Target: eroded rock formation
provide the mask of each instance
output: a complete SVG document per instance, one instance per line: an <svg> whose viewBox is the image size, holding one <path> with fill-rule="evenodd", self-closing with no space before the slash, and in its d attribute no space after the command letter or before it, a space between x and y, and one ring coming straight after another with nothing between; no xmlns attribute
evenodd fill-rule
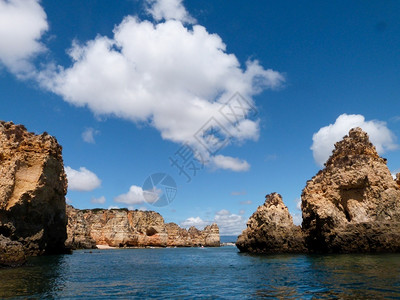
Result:
<svg viewBox="0 0 400 300"><path fill-rule="evenodd" d="M98 245L105 245L113 247L146 247L150 246L159 247L171 247L214 246L220 246L219 231L218 226L215 224L208 226L203 230L192 229L186 230L173 223L165 224L162 216L156 212L150 211L132 211L125 209L106 209L78 210L69 205L67 206L68 224L68 238L66 242L67 246L73 249L88 248L94 248Z"/></svg>
<svg viewBox="0 0 400 300"><path fill-rule="evenodd" d="M66 226L65 197L67 186L62 157L62 148L55 138L45 133L38 135L28 132L24 126L1 121L0 126L0 234L5 238L7 238L14 243L7 242L6 244L13 245L17 242L21 244L26 255L37 255L47 253L57 253L65 251L64 242L66 238Z"/></svg>
<svg viewBox="0 0 400 300"><path fill-rule="evenodd" d="M301 252L324 253L381 252L400 252L400 175L394 181L386 164L386 160L380 157L375 148L370 142L367 134L359 128L351 129L349 134L336 144L332 155L325 164L325 168L308 181L302 193L302 212L303 220L301 229L294 227L291 217L278 194L267 195L266 203L258 208L248 221L247 228L239 238L236 244L241 251L270 253L275 252L297 252L303 248ZM305 248L302 241L301 234L304 238Z"/></svg>
<svg viewBox="0 0 400 300"><path fill-rule="evenodd" d="M0 235L0 267L12 267L19 266L25 263L26 261L26 257L24 249L21 243L16 241L13 241L8 238L7 238L2 235Z"/></svg>
<svg viewBox="0 0 400 300"><path fill-rule="evenodd" d="M302 196L303 229L309 249L315 252L377 252L384 251L395 252L400 251L400 191L399 184L393 179L384 159L379 156L375 148L370 142L367 134L359 128L350 130L349 135L336 144L332 155L325 164L325 168L309 181L303 191Z"/></svg>
<svg viewBox="0 0 400 300"><path fill-rule="evenodd" d="M283 203L281 195L273 193L266 196L265 203L257 208L255 213L251 216L247 224L247 227L239 237L236 244L240 251L258 253L297 253L306 251L303 234L300 227L293 224L293 219L289 212L287 207Z"/></svg>

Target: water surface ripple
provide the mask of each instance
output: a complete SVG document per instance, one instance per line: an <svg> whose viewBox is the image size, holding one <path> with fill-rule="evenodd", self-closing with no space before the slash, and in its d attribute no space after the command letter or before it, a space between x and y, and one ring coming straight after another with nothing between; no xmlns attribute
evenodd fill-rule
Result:
<svg viewBox="0 0 400 300"><path fill-rule="evenodd" d="M400 299L400 254L360 255L287 255L257 256L242 254L234 247L216 248L132 249L76 251L71 255L66 255L31 258L28 265L14 269L0 269L0 298L52 298L63 299L80 298L84 299L151 298L181 298L245 299L264 298L287 299Z"/></svg>

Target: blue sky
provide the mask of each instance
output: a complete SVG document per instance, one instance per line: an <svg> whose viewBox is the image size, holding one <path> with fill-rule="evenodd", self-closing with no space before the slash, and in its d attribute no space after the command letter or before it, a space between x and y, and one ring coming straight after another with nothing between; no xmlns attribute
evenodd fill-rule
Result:
<svg viewBox="0 0 400 300"><path fill-rule="evenodd" d="M243 229L247 220L268 193L279 192L298 223L300 214L296 205L307 180L316 174L334 145L351 127L360 126L369 133L380 154L387 158L391 172L400 170L398 139L400 135L400 3L395 1L253 1L249 4L238 1L149 0L103 1L72 1L0 0L0 119L24 124L29 130L38 133L46 131L55 136L63 147L63 156L69 180L68 201L77 208L109 207L113 206L155 210L161 213L167 222L175 222L183 226L196 225L200 227L215 221L220 225L222 234L237 234ZM156 207L144 201L142 186L148 176L160 172L169 174L177 183L176 198L168 206ZM182 145L189 145L207 163L195 173L187 167L190 179L173 166L170 159L177 159ZM227 144L214 153L195 137L211 119L222 132L221 140ZM233 121L221 109L231 107L229 101L235 94L248 111Z"/></svg>

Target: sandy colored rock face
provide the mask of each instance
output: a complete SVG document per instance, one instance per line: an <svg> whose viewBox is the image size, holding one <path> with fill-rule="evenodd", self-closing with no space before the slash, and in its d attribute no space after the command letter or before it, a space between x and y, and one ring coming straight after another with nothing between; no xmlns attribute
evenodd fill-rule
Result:
<svg viewBox="0 0 400 300"><path fill-rule="evenodd" d="M150 246L159 247L188 247L204 245L205 246L219 246L219 230L216 224L207 227L203 230L194 235L192 235L186 230L173 223L165 224L161 215L155 212L149 211L130 211L123 209L111 209L79 210L67 205L68 225L68 238L66 242L67 246L73 249L88 248L93 248L97 245L104 245L114 247L146 247Z"/></svg>
<svg viewBox="0 0 400 300"><path fill-rule="evenodd" d="M399 184L393 179L384 159L378 156L375 148L370 142L367 134L358 127L350 131L348 136L336 144L332 155L325 164L325 168L309 181L303 191L302 196L303 229L307 236L307 243L310 250L317 252L352 252L399 251L400 247L400 194Z"/></svg>
<svg viewBox="0 0 400 300"><path fill-rule="evenodd" d="M300 226L293 225L293 220L287 208L283 203L281 195L274 193L266 196L265 203L259 207L253 215L248 219L247 227L239 237L236 243L237 247L243 252L262 253L294 253L305 252L304 238Z"/></svg>
<svg viewBox="0 0 400 300"><path fill-rule="evenodd" d="M322 170L308 182L302 193L302 212L303 220L301 228L293 225L292 219L278 194L268 195L265 204L259 207L249 220L246 229L238 239L237 246L242 252L267 253L303 252L320 253L387 252L400 252L400 174L394 181L385 160L378 155L375 148L370 142L367 134L359 128L355 128L341 141L335 144L335 149Z"/></svg>
<svg viewBox="0 0 400 300"><path fill-rule="evenodd" d="M15 125L11 122L0 122L0 234L7 238L21 243L27 255L37 255L45 253L57 253L65 251L64 242L66 238L65 196L67 189L67 182L62 159L62 149L55 138L45 133L38 135L28 132L23 125Z"/></svg>

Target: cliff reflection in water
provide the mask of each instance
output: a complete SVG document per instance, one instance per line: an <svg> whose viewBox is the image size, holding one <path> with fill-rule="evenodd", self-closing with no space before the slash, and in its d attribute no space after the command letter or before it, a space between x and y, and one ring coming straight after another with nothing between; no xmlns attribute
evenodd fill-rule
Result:
<svg viewBox="0 0 400 300"><path fill-rule="evenodd" d="M67 255L51 255L53 256L32 257L24 267L5 269L0 269L0 298L3 298L19 296L27 296L41 298L54 298L58 291L62 290L65 284L65 276L68 266L66 262Z"/></svg>

